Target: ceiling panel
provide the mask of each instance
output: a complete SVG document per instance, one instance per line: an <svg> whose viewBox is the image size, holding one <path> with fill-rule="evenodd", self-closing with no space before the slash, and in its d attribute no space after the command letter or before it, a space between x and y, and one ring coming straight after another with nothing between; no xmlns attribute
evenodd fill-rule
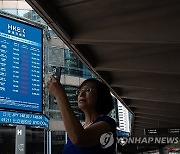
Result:
<svg viewBox="0 0 180 154"><path fill-rule="evenodd" d="M46 0L26 0L42 17L57 34L75 53L80 59L88 65L91 70L107 84L115 96L120 99L130 112L135 115L132 135L143 135L143 128L148 127L170 127L168 126L178 127L180 123L180 116L179 112L180 106L180 30L180 0L152 0L150 1L138 0L54 0L50 1Z"/></svg>

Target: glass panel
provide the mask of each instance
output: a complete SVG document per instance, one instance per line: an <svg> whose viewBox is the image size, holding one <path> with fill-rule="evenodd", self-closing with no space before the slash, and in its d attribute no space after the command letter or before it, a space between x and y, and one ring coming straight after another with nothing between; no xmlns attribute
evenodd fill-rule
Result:
<svg viewBox="0 0 180 154"><path fill-rule="evenodd" d="M30 11L28 10L17 10L18 14L18 16L24 17L24 15L28 12Z"/></svg>
<svg viewBox="0 0 180 154"><path fill-rule="evenodd" d="M46 131L42 128L38 128L26 127L26 154L46 154L47 140L46 135Z"/></svg>
<svg viewBox="0 0 180 154"><path fill-rule="evenodd" d="M83 73L82 77L86 79L91 78L95 78L95 77L85 64L83 64Z"/></svg>
<svg viewBox="0 0 180 154"><path fill-rule="evenodd" d="M52 131L51 136L52 134L52 154L61 154L65 143L65 132L63 131Z"/></svg>
<svg viewBox="0 0 180 154"><path fill-rule="evenodd" d="M55 47L49 46L48 55L48 64L55 66L63 66L64 64L64 60L63 49L60 47Z"/></svg>
<svg viewBox="0 0 180 154"><path fill-rule="evenodd" d="M7 12L14 15L17 15L18 13L17 9L4 9L1 11Z"/></svg>
<svg viewBox="0 0 180 154"><path fill-rule="evenodd" d="M16 129L15 126L12 126L0 125L0 154L14 154L15 152L15 133Z"/></svg>
<svg viewBox="0 0 180 154"><path fill-rule="evenodd" d="M80 110L78 107L77 100L76 92L77 88L76 86L64 85L66 93L68 97L68 99L74 112L79 119L79 120L84 121L84 115Z"/></svg>

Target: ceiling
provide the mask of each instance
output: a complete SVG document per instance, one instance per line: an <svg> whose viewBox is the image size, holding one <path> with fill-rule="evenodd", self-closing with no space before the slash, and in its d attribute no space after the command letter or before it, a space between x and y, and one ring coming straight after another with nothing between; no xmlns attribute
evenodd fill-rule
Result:
<svg viewBox="0 0 180 154"><path fill-rule="evenodd" d="M178 0L116 0L30 0L26 0L42 17L47 23L68 46L78 55L80 59L88 65L92 71L100 77L111 89L115 96L122 100L125 105L135 115L132 135L136 136L140 136L144 134L143 128L170 127L180 127L180 63L180 1Z"/></svg>

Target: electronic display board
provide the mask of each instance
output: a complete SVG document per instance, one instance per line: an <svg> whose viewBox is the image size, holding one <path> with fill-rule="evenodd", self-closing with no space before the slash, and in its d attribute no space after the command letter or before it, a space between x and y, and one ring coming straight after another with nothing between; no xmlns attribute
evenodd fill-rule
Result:
<svg viewBox="0 0 180 154"><path fill-rule="evenodd" d="M0 108L17 110L21 110L33 112L42 112L42 100L43 102L42 91L43 84L42 82L43 78L42 74L43 68L42 43L43 31L42 29L29 24L5 17L0 15Z"/></svg>
<svg viewBox="0 0 180 154"><path fill-rule="evenodd" d="M49 127L49 120L45 115L39 114L32 114L26 113L14 112L4 111L0 111L0 125L1 123L4 124L10 124L25 125L34 126L43 127L48 129Z"/></svg>

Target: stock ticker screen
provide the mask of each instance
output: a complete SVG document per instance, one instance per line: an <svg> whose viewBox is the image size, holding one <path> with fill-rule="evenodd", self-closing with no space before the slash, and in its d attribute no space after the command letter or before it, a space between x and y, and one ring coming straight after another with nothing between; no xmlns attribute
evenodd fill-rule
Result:
<svg viewBox="0 0 180 154"><path fill-rule="evenodd" d="M43 30L40 28L12 19L0 15L0 108L6 109L21 110L35 112L42 112L42 103L43 99L42 92L42 82L43 78L42 72L43 68L42 44L42 40Z"/></svg>

